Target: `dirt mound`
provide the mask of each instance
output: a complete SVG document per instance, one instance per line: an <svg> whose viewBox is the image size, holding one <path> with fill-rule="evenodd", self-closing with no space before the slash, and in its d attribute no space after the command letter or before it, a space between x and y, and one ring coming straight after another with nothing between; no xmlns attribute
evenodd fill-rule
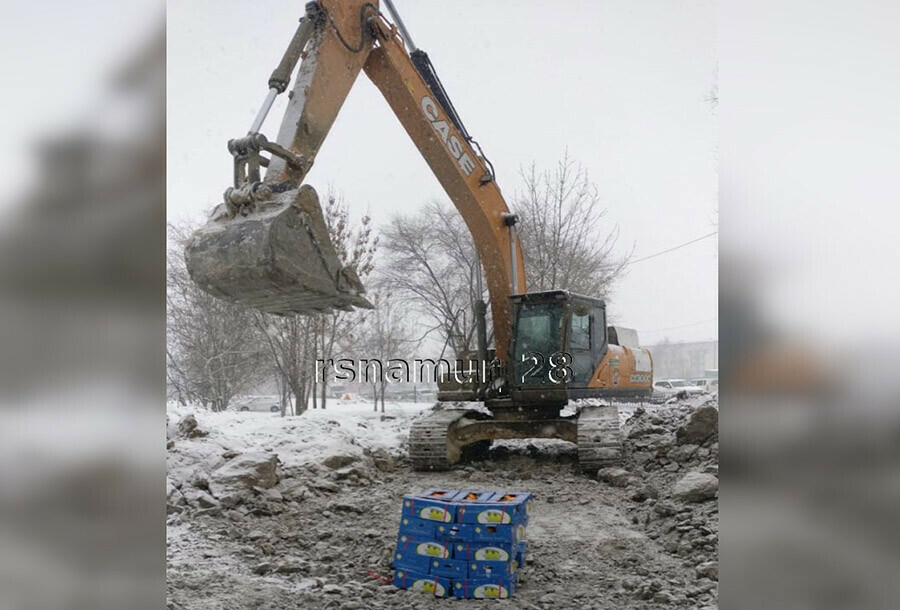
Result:
<svg viewBox="0 0 900 610"><path fill-rule="evenodd" d="M718 406L716 397L703 397L663 406L637 409L624 425L626 467L633 476L629 488L632 505L628 509L633 523L643 525L648 537L658 542L666 552L681 559L683 565L693 568L697 581L684 592L691 601L702 604L715 603L718 574L718 420ZM654 599L648 591L636 589L636 595L644 599Z"/></svg>

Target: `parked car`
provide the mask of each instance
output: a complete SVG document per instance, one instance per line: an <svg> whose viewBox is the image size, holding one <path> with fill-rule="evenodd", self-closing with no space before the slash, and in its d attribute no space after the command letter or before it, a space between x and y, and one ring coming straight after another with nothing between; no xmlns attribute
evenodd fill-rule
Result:
<svg viewBox="0 0 900 610"><path fill-rule="evenodd" d="M717 393L719 388L718 385L718 378L701 378L699 379L694 379L691 383L701 388L704 392L709 393Z"/></svg>
<svg viewBox="0 0 900 610"><path fill-rule="evenodd" d="M327 391L327 397L334 399L342 399L349 395L350 391L342 385L336 385L334 386L328 386Z"/></svg>
<svg viewBox="0 0 900 610"><path fill-rule="evenodd" d="M280 400L276 397L263 396L246 399L237 403L234 408L238 411L247 412L251 411L256 412L281 412Z"/></svg>
<svg viewBox="0 0 900 610"><path fill-rule="evenodd" d="M697 395L703 393L703 389L683 379L670 379L666 380L659 380L653 383L653 399L665 399L683 392L689 395Z"/></svg>

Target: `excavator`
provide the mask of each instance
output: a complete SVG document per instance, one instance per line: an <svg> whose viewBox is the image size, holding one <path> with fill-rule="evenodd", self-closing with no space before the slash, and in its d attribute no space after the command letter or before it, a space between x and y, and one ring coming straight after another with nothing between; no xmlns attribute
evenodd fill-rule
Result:
<svg viewBox="0 0 900 610"><path fill-rule="evenodd" d="M293 315L371 307L355 269L342 264L331 241L315 189L302 182L361 70L381 93L461 215L472 236L487 285L495 346L489 350L486 333L487 305L478 298L473 304L476 322L476 360L487 374L475 374L463 380L448 378L439 386L438 401L480 401L486 409L437 408L411 425L409 456L415 469L447 470L466 456L482 452L495 439L556 438L576 443L581 466L588 471L614 464L622 457L617 399L643 400L652 394L652 360L649 351L638 346L635 331L607 325L605 301L560 290L528 293L522 247L517 232L517 216L509 209L496 182L493 166L464 126L427 53L416 47L392 0L317 0L308 4L284 56L268 80L268 95L246 135L228 142L234 165L233 181L203 227L196 231L185 248L190 277L204 290L222 299L271 314ZM276 139L270 140L259 131L277 96L287 90L294 69L297 73ZM380 12L383 4L392 19Z"/></svg>

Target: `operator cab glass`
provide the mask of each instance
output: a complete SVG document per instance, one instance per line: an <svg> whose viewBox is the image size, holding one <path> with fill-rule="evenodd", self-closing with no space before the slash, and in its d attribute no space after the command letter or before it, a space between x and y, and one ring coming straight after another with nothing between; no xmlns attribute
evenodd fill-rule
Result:
<svg viewBox="0 0 900 610"><path fill-rule="evenodd" d="M511 386L527 392L540 392L543 397L555 390L565 392L567 388L586 388L606 350L605 304L601 300L578 296L564 290L511 296L512 312L515 323L512 349Z"/></svg>
<svg viewBox="0 0 900 610"><path fill-rule="evenodd" d="M545 360L555 353L561 351L563 331L563 301L554 302L526 302L521 305L516 314L516 332L513 356L516 367L522 369L517 376L517 381L538 363L534 360ZM533 384L542 382L539 378L530 374L525 376L524 384Z"/></svg>

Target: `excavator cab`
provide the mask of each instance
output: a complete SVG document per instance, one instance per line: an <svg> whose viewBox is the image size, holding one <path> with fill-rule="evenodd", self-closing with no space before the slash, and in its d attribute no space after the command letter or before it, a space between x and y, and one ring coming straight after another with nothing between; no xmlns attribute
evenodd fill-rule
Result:
<svg viewBox="0 0 900 610"><path fill-rule="evenodd" d="M509 383L511 396L514 403L566 404L569 398L587 397L589 393L588 384L594 372L606 353L607 347L605 302L601 300L559 290L510 296L512 315L514 319Z"/></svg>

